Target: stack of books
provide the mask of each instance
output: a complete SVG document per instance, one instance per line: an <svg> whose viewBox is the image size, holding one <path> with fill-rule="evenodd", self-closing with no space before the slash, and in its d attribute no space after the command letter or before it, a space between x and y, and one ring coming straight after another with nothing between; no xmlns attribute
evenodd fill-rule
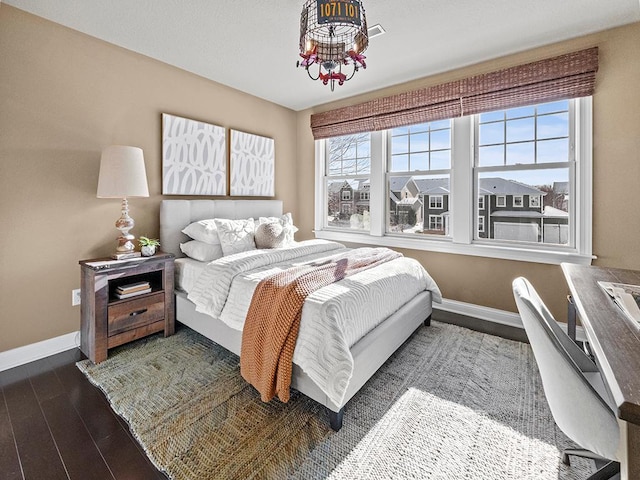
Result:
<svg viewBox="0 0 640 480"><path fill-rule="evenodd" d="M116 297L120 299L124 299L135 296L140 295L151 292L151 287L148 281L139 282L125 285L118 286L115 293Z"/></svg>

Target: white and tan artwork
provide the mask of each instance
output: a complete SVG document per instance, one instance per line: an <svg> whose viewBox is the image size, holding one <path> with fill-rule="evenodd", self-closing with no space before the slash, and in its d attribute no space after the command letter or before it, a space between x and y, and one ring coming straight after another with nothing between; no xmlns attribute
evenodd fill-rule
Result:
<svg viewBox="0 0 640 480"><path fill-rule="evenodd" d="M275 166L274 139L238 131L231 129L230 192L234 196L275 196L275 176L274 172Z"/></svg>
<svg viewBox="0 0 640 480"><path fill-rule="evenodd" d="M198 121L167 114L162 114L163 151L162 155L163 167L163 194L192 195L226 195L227 191L226 148L226 130L222 127Z"/></svg>

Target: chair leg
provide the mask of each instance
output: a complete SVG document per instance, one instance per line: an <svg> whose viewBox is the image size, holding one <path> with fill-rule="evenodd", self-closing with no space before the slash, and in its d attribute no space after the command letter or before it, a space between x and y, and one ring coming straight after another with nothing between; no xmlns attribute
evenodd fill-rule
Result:
<svg viewBox="0 0 640 480"><path fill-rule="evenodd" d="M590 476L587 480L608 480L612 477L620 472L620 464L614 461L610 461L596 472Z"/></svg>
<svg viewBox="0 0 640 480"><path fill-rule="evenodd" d="M588 478L587 480L609 480L611 477L620 472L620 465L618 462L605 460L607 463ZM604 458L586 449L565 449L563 452L563 456L562 460L565 465L570 465L569 455L572 455L595 460L602 460Z"/></svg>

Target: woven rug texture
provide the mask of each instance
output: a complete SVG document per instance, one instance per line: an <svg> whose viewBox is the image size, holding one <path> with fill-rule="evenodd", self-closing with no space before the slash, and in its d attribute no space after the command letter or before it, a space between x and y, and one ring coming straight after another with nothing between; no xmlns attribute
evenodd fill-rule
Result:
<svg viewBox="0 0 640 480"><path fill-rule="evenodd" d="M186 327L169 337L154 336L111 350L107 361L95 366L86 359L77 366L105 393L115 411L125 419L153 463L173 480L238 479L495 479L576 480L585 478L594 470L593 462L573 457L570 468L561 463L562 448L575 447L556 426L545 399L537 367L529 345L437 322L421 328L398 350L346 406L343 429L334 433L329 427L325 408L295 391L287 405L276 400L263 404L257 392L240 377L238 357Z"/></svg>

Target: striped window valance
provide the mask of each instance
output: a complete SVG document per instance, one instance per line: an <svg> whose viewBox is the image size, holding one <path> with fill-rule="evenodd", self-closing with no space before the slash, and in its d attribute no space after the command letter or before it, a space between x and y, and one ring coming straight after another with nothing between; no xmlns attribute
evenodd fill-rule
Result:
<svg viewBox="0 0 640 480"><path fill-rule="evenodd" d="M311 126L315 140L319 139L363 132L374 131L502 109L566 99L588 96L593 94L598 63L598 47L580 51L443 84L372 100L360 104L311 115Z"/></svg>

